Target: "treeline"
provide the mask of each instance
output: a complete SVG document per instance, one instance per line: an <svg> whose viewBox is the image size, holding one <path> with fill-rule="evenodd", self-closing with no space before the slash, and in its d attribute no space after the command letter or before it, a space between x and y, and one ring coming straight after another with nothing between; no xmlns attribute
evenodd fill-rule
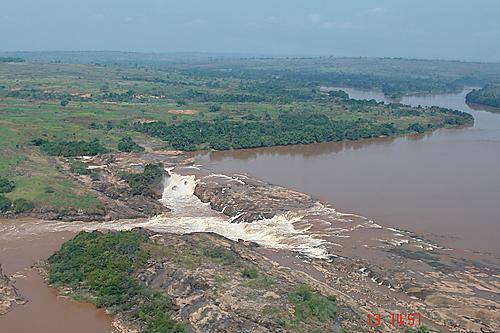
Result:
<svg viewBox="0 0 500 333"><path fill-rule="evenodd" d="M481 89L477 90L473 90L466 95L466 102L469 103L481 104L490 106L495 107L500 107L500 85L488 85Z"/></svg>
<svg viewBox="0 0 500 333"><path fill-rule="evenodd" d="M258 118L253 121L220 119L216 121L188 121L170 124L163 122L135 123L132 127L138 131L161 139L168 142L174 149L185 150L211 149L220 150L282 145L303 144L332 141L353 140L384 136L389 136L414 132L421 132L448 125L450 126L471 124L474 120L471 115L458 111L435 107L425 110L430 115L438 115L444 120L440 123L430 125L412 124L407 128L402 129L398 128L391 122L378 123L367 119L359 118L352 120L335 120L322 113L315 113L311 111L297 112L282 112L274 118L270 117L264 120ZM359 111L364 108L378 105L377 101L357 101L349 100L348 106L354 111ZM406 112L395 108L394 112L402 113ZM415 115L412 111L407 115Z"/></svg>
<svg viewBox="0 0 500 333"><path fill-rule="evenodd" d="M25 62L25 59L17 57L0 57L0 62Z"/></svg>
<svg viewBox="0 0 500 333"><path fill-rule="evenodd" d="M266 121L248 121L220 120L216 122L193 121L170 125L163 122L154 122L134 125L136 130L168 141L173 148L181 150L194 150L206 148L221 150L281 145L304 144L329 141L352 140L387 135L399 134L399 130L391 123L375 124L361 119L353 121L334 121L322 114L300 113L287 113L278 115L277 119Z"/></svg>
<svg viewBox="0 0 500 333"><path fill-rule="evenodd" d="M323 69L313 70L301 67L283 69L278 67L270 69L266 68L243 67L233 66L230 71L223 71L220 67L195 68L182 71L184 74L215 79L220 77L248 80L255 80L263 82L268 82L272 80L291 83L296 82L300 82L304 85L308 84L334 86L343 86L364 89L378 89L388 96L395 98L411 93L453 92L463 89L466 78L458 79L447 79L434 76L410 75L348 73L338 70L332 71L325 68Z"/></svg>
<svg viewBox="0 0 500 333"><path fill-rule="evenodd" d="M53 156L75 157L76 156L93 156L109 152L99 141L97 138L91 141L86 141L82 140L78 141L48 141L44 139L35 139L32 141L32 145L39 146L42 151L48 155Z"/></svg>
<svg viewBox="0 0 500 333"><path fill-rule="evenodd" d="M142 249L142 245L150 240L146 236L134 231L102 233L95 231L91 233L81 232L73 239L63 244L61 248L49 258L49 282L54 285L71 288L75 296L85 297L98 306L109 310L114 313L126 314L127 319L134 321L141 326L141 333L156 333L163 332L180 333L187 332L186 327L181 323L171 318L172 304L169 298L161 293L153 291L135 277L134 272L145 267L150 254Z"/></svg>

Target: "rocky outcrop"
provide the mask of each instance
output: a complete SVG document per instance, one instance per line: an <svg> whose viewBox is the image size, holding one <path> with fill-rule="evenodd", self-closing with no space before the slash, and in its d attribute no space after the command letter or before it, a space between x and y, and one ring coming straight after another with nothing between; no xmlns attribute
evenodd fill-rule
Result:
<svg viewBox="0 0 500 333"><path fill-rule="evenodd" d="M27 301L23 298L19 296L17 290L10 279L5 275L4 275L2 271L2 267L0 264L0 315L5 314L12 310L15 306L25 304Z"/></svg>
<svg viewBox="0 0 500 333"><path fill-rule="evenodd" d="M157 248L153 253L159 253L149 263L148 267L137 274L138 278L151 288L168 294L174 304L175 317L188 325L190 332L218 332L222 333L245 332L311 332L315 330L332 332L332 327L360 327L361 319L353 312L339 305L337 319L325 318L320 319L311 314L302 320L297 320L294 304L290 301L289 294L303 284L310 284L308 280L287 270L282 270L256 251L252 245L245 242L235 242L214 234L192 234L188 235L154 234L147 232ZM255 271L255 275L245 276L245 269Z"/></svg>
<svg viewBox="0 0 500 333"><path fill-rule="evenodd" d="M68 165L64 165L65 172L88 190L92 191L100 200L102 207L89 209L71 210L64 211L47 208L34 210L31 215L35 217L47 220L78 221L95 221L146 218L168 212L168 208L158 201L162 196L163 182L153 184L148 195L131 195L129 185L120 176L120 172L141 172L146 163L154 163L160 161L142 161L140 154L113 153L82 159L94 173L94 177L70 173Z"/></svg>
<svg viewBox="0 0 500 333"><path fill-rule="evenodd" d="M344 302L353 302L351 308L384 312L384 318L390 318L390 311L408 312L417 310L438 331L477 332L497 332L500 328L500 304L498 289L499 270L492 255L476 253L471 255L442 247L428 239L408 231L384 227L361 216L340 213L327 204L316 202L306 195L238 175L210 175L200 177L194 193L204 202L208 202L213 209L223 212L237 222L250 222L272 217L283 213L296 230L303 230L305 234L325 240L322 246L329 255L330 260L312 260L306 265L292 257L273 256L278 263L319 278L342 294ZM385 327L390 331L392 326Z"/></svg>
<svg viewBox="0 0 500 333"><path fill-rule="evenodd" d="M194 193L202 202L209 203L213 209L223 213L233 218L232 222L251 222L266 219L270 219L276 215L295 210L311 208L315 202L308 195L282 187L263 183L256 180L243 177L230 177L223 175L211 175L200 178Z"/></svg>

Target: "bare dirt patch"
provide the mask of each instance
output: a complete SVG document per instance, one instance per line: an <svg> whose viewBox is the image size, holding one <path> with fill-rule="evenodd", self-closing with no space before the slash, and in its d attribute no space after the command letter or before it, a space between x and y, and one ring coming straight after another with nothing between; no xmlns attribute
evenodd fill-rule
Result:
<svg viewBox="0 0 500 333"><path fill-rule="evenodd" d="M168 111L168 113L173 114L178 114L191 115L196 114L200 112L199 110L183 109L172 109Z"/></svg>

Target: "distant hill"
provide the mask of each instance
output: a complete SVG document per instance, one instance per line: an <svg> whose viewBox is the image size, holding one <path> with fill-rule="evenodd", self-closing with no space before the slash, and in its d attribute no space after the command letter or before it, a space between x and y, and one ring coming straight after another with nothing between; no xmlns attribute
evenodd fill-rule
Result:
<svg viewBox="0 0 500 333"><path fill-rule="evenodd" d="M88 64L92 63L109 64L113 63L120 64L159 64L198 61L203 61L208 59L217 58L221 59L226 58L237 58L243 55L215 53L187 53L182 52L176 53L144 53L134 52L112 51L16 51L14 52L0 52L0 57L16 57L25 59L29 61L38 62L51 62L74 63Z"/></svg>
<svg viewBox="0 0 500 333"><path fill-rule="evenodd" d="M219 78L248 79L252 80L265 78L274 79L279 78L299 82L304 86L314 85L339 86L367 89L375 89L383 92L388 96L395 98L410 94L459 92L467 86L485 86L489 84L500 82L500 63L492 63L394 58L341 57L276 57L252 54L206 53L181 52L177 53L151 53L108 51L21 51L17 52L0 52L0 57L7 59L24 59L30 62L84 64L107 64L152 66L159 68L168 66L190 74Z"/></svg>

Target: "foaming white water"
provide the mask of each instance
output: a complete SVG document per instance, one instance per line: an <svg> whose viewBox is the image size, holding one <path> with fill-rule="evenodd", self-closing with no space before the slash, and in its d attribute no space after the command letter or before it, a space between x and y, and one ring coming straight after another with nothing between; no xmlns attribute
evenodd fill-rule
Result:
<svg viewBox="0 0 500 333"><path fill-rule="evenodd" d="M230 223L231 219L227 216L211 209L209 204L202 203L193 193L197 182L195 176L183 176L168 170L171 176L166 178L163 194L160 201L170 208L170 212L149 219L137 220L126 220L99 222L69 222L32 220L19 223L0 224L0 239L4 238L23 237L23 235L35 235L48 232L68 231L117 230L127 230L137 227L142 227L158 232L164 232L182 234L197 232L212 232L236 241L240 239L257 243L262 246L272 248L293 250L311 257L326 259L331 257L323 246L325 241L306 234L308 228L295 229L294 224L302 220L302 216L290 213L277 215L270 219L266 219L250 223Z"/></svg>
<svg viewBox="0 0 500 333"><path fill-rule="evenodd" d="M210 208L209 204L202 203L193 193L197 182L195 176L184 176L170 172L170 176L166 181L161 201L172 209L172 213L157 216L148 221L147 228L158 231L177 233L208 232L216 233L233 240L241 239L255 242L265 247L288 249L297 251L313 257L328 258L328 253L321 245L325 242L306 234L294 228L294 223L300 221L301 217L288 214L277 215L270 219L266 219L250 223L231 223L231 218Z"/></svg>

